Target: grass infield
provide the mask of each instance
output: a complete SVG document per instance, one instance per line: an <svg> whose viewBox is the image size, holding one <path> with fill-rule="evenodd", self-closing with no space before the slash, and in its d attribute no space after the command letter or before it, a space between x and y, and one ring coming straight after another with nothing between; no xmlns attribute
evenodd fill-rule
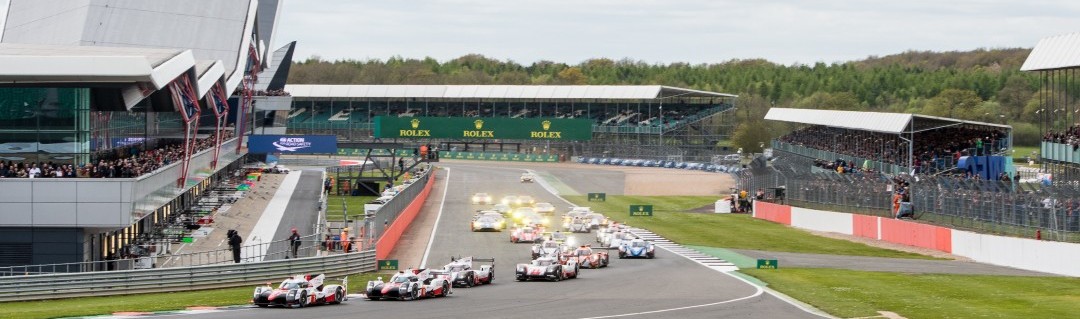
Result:
<svg viewBox="0 0 1080 319"><path fill-rule="evenodd" d="M217 307L249 304L252 296L253 290L257 285L249 285L242 287L226 288L210 290L163 293L153 293L129 295L48 300L0 303L0 318L52 318L103 315L121 312L151 312L177 310L183 310L189 307ZM362 293L368 281L378 276L389 278L390 274L364 273L349 276L349 285L348 290L349 294ZM283 278L272 278L267 280L276 286ZM339 278L328 278L327 283L340 284ZM355 298L352 302L359 301Z"/></svg>
<svg viewBox="0 0 1080 319"><path fill-rule="evenodd" d="M915 274L860 271L833 269L782 268L775 270L743 269L739 271L767 282L771 288L814 306L833 315L844 318L878 316L877 311L889 311L911 319L928 318L1075 318L1077 306L1080 302L1080 278L964 275Z"/></svg>
<svg viewBox="0 0 1080 319"><path fill-rule="evenodd" d="M606 202L588 202L586 196L567 196L568 200L578 205L591 207L594 211L598 211L621 223L647 229L679 244L740 249L842 255L921 259L936 259L932 257L907 252L878 248L859 243L817 236L805 231L783 225L756 219L744 214L721 214L686 212L705 206L712 206L717 197L703 196L623 196L609 195ZM629 216L629 207L633 204L650 204L654 206L654 215L650 217Z"/></svg>

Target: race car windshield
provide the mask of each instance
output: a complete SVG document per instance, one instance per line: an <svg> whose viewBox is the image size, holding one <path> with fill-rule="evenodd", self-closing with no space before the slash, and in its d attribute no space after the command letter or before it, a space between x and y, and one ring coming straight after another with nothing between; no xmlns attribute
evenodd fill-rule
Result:
<svg viewBox="0 0 1080 319"><path fill-rule="evenodd" d="M462 266L452 266L447 270L455 272L464 270L464 267Z"/></svg>
<svg viewBox="0 0 1080 319"><path fill-rule="evenodd" d="M566 235L561 233L553 233L552 236L552 238L557 240L561 239L565 239L566 237Z"/></svg>
<svg viewBox="0 0 1080 319"><path fill-rule="evenodd" d="M404 283L409 281L408 277L404 276L397 276L392 279L392 282L397 283Z"/></svg>
<svg viewBox="0 0 1080 319"><path fill-rule="evenodd" d="M633 242L631 243L632 247L646 247L646 243L644 242Z"/></svg>
<svg viewBox="0 0 1080 319"><path fill-rule="evenodd" d="M289 281L291 282L283 282L280 287L282 289L294 289L299 288L299 283Z"/></svg>
<svg viewBox="0 0 1080 319"><path fill-rule="evenodd" d="M557 243L553 242L545 242L544 245L545 248L555 248L559 245Z"/></svg>
<svg viewBox="0 0 1080 319"><path fill-rule="evenodd" d="M534 264L540 266L548 266L552 264L552 261L548 260L538 260L534 261Z"/></svg>
<svg viewBox="0 0 1080 319"><path fill-rule="evenodd" d="M575 252L578 256L582 256L591 255L591 251L587 249L579 249Z"/></svg>

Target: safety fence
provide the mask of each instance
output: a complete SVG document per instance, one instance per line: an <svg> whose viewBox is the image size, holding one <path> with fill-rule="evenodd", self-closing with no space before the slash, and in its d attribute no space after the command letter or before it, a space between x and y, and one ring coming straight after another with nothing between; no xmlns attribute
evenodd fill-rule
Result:
<svg viewBox="0 0 1080 319"><path fill-rule="evenodd" d="M165 254L154 256L88 262L30 265L0 267L0 276L15 276L60 273L90 272L101 271L119 271L140 269L184 267L234 263L231 248L223 248L214 250L176 254ZM270 242L243 246L239 249L244 263L292 258L291 244L287 239ZM301 238L295 257L309 257L317 254L322 244L315 235L308 235Z"/></svg>
<svg viewBox="0 0 1080 319"><path fill-rule="evenodd" d="M165 292L235 287L260 284L300 274L324 274L329 278L340 278L352 274L377 270L374 249L360 252L325 256L278 260L250 263L237 263L177 268L74 273L0 277L0 285L7 288L0 290L0 302L27 300L34 300Z"/></svg>
<svg viewBox="0 0 1080 319"><path fill-rule="evenodd" d="M909 186L911 204L915 212L914 217L923 222L984 233L1021 237L1039 237L1043 239L1068 242L1080 242L1080 187L1073 185L1047 185L1006 181L965 179L957 177L899 175ZM800 207L887 217L895 217L893 197L897 175L858 172L842 174L829 171L814 172L805 163L776 161L770 168L743 171L736 174L740 188L753 193L758 189L766 191L766 200L780 202ZM783 188L783 197L777 198L777 188Z"/></svg>

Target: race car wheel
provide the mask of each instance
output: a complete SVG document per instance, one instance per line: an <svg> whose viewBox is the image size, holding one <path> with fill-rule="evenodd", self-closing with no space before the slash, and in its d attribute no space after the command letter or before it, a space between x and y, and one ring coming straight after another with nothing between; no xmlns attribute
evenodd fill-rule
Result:
<svg viewBox="0 0 1080 319"><path fill-rule="evenodd" d="M338 287L335 291L334 296L334 300L331 304L339 304L343 301L346 296L345 295L344 289L340 287Z"/></svg>
<svg viewBox="0 0 1080 319"><path fill-rule="evenodd" d="M300 308L307 306L308 302L308 298L307 293L306 291L302 291L299 298L297 302L297 307Z"/></svg>
<svg viewBox="0 0 1080 319"><path fill-rule="evenodd" d="M376 301L380 299L380 297L376 296L368 296L368 298L369 300Z"/></svg>
<svg viewBox="0 0 1080 319"><path fill-rule="evenodd" d="M444 282L442 291L440 295L442 297L446 297L448 294L451 288L449 283L446 283Z"/></svg>
<svg viewBox="0 0 1080 319"><path fill-rule="evenodd" d="M626 255L623 253L619 253L619 257L620 259L624 259Z"/></svg>
<svg viewBox="0 0 1080 319"><path fill-rule="evenodd" d="M466 280L465 286L468 287L472 287L475 285L475 281L473 275L469 274L471 275L467 275Z"/></svg>
<svg viewBox="0 0 1080 319"><path fill-rule="evenodd" d="M412 292L410 300L417 300L421 297L420 294L419 289L414 289Z"/></svg>
<svg viewBox="0 0 1080 319"><path fill-rule="evenodd" d="M261 308L265 308L269 306L268 304L257 304L257 306Z"/></svg>

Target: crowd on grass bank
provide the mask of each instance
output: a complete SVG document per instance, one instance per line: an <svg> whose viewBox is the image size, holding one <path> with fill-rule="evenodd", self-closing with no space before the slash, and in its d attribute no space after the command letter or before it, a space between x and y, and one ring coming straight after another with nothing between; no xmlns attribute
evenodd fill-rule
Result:
<svg viewBox="0 0 1080 319"><path fill-rule="evenodd" d="M184 153L182 142L163 144L154 149L142 150L137 146L131 146L98 156L91 162L78 165L55 163L51 161L45 162L0 162L0 178L133 178L152 172L160 168L183 159ZM212 148L216 140L212 137L197 139L195 143L195 152ZM232 138L233 131L223 131L222 141Z"/></svg>

